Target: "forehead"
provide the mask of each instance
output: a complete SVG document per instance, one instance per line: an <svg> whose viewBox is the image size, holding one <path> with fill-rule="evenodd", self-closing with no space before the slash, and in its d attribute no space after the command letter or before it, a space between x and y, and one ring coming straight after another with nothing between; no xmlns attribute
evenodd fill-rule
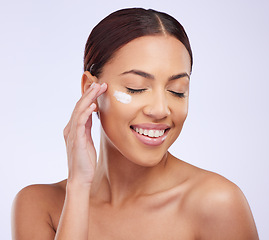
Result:
<svg viewBox="0 0 269 240"><path fill-rule="evenodd" d="M159 35L157 36L145 36L137 38L128 43L122 47L116 52L111 60L104 66L104 70L111 70L124 71L132 69L139 69L144 70L150 72L162 69L164 71L174 71L178 72L181 71L190 72L190 57L188 52L184 45L180 41L174 37L169 35Z"/></svg>

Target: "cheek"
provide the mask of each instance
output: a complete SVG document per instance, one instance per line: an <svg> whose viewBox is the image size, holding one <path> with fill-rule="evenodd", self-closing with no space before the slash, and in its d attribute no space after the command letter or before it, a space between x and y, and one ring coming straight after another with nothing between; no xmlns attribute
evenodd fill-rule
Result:
<svg viewBox="0 0 269 240"><path fill-rule="evenodd" d="M111 91L108 91L99 97L97 101L98 103L99 109L104 112L106 112L110 107L111 109L111 102L113 106L114 105L113 102L118 101L116 102L120 103L119 108L120 106L124 107L124 105L127 105L131 103L132 101L132 96L126 93L120 91L114 90Z"/></svg>
<svg viewBox="0 0 269 240"><path fill-rule="evenodd" d="M116 147L122 144L122 139L127 139L129 132L125 130L129 127L130 122L134 119L136 115L135 113L133 103L136 101L130 101L131 99L127 96L121 94L114 96L115 91L109 91L104 94L98 98L99 113L101 125L104 132L106 136ZM129 100L131 103L124 103Z"/></svg>
<svg viewBox="0 0 269 240"><path fill-rule="evenodd" d="M188 100L182 107L180 114L182 120L185 121L186 118L188 114Z"/></svg>
<svg viewBox="0 0 269 240"><path fill-rule="evenodd" d="M188 113L188 99L184 100L186 101L180 103L173 106L172 110L173 114L172 112L173 121L174 121L176 125L183 125L187 117Z"/></svg>
<svg viewBox="0 0 269 240"><path fill-rule="evenodd" d="M114 96L116 100L124 104L128 104L131 103L132 99L131 95L128 94L120 91L114 91L113 97Z"/></svg>
<svg viewBox="0 0 269 240"><path fill-rule="evenodd" d="M119 91L110 89L112 90L108 91L99 97L98 100L99 112L104 115L109 116L110 120L111 119L115 116L119 119L124 119L126 118L128 114L126 113L132 113L131 109L133 109L133 105L132 96L126 93Z"/></svg>
<svg viewBox="0 0 269 240"><path fill-rule="evenodd" d="M111 102L107 94L108 93L106 93L102 94L100 97L99 96L97 100L99 111L101 112L105 112L109 111L111 104Z"/></svg>

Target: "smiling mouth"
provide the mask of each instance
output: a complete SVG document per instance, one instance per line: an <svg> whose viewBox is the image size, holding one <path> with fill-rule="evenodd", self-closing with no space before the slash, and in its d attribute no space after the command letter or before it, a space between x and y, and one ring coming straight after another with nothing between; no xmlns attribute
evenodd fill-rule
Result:
<svg viewBox="0 0 269 240"><path fill-rule="evenodd" d="M166 131L167 131L171 128L161 129L145 129L132 126L129 127L139 134L142 135L152 138L156 138L160 137L164 135Z"/></svg>

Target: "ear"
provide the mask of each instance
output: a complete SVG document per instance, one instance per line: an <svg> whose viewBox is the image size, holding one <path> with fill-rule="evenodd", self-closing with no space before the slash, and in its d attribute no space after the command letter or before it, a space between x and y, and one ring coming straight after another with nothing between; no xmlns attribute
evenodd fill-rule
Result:
<svg viewBox="0 0 269 240"><path fill-rule="evenodd" d="M85 71L82 76L81 83L81 91L83 95L85 91L90 87L93 82L96 82L97 84L98 80L97 77L93 76L92 75L89 71Z"/></svg>
<svg viewBox="0 0 269 240"><path fill-rule="evenodd" d="M92 76L92 75L89 71L85 71L82 76L81 83L81 91L83 95L85 91L90 87L93 82L98 82L98 78L94 76ZM98 112L98 103L96 99L94 102L96 105L96 109L93 111Z"/></svg>

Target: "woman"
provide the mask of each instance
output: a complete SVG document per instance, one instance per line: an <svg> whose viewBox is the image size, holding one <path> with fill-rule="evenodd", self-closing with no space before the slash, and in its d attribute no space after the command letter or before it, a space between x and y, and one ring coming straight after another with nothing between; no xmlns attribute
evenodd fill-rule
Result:
<svg viewBox="0 0 269 240"><path fill-rule="evenodd" d="M135 8L121 10L113 13L100 22L92 31L86 44L84 60L84 73L82 77L82 96L76 105L70 120L64 131L67 150L69 172L67 180L51 185L36 185L28 187L19 192L14 202L13 221L13 239L19 240L28 239L55 239L59 240L110 239L206 239L253 240L258 238L256 227L246 199L238 187L226 179L214 173L197 168L178 159L169 153L168 149L179 136L188 112L189 81L192 68L192 53L188 38L182 26L171 16L157 11ZM96 111L101 122L100 150L98 162L91 135L91 114Z"/></svg>

